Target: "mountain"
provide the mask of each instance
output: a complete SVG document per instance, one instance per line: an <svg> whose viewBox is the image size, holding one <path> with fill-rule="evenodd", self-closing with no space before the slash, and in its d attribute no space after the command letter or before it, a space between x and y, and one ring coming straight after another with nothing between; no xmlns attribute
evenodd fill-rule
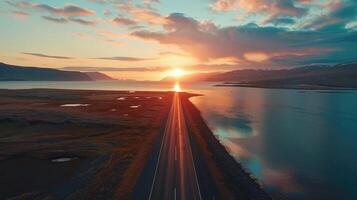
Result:
<svg viewBox="0 0 357 200"><path fill-rule="evenodd" d="M209 78L213 76L220 74L216 72L211 72L213 73L199 73L187 74L180 77L179 80L181 82L196 82L205 81ZM167 82L173 82L177 81L176 77L168 76L164 78L160 81Z"/></svg>
<svg viewBox="0 0 357 200"><path fill-rule="evenodd" d="M299 75L306 74L304 73L318 72L325 69L326 68L331 67L327 65L322 65L316 66L318 65L314 66L306 66L297 68L289 69L270 70L258 69L259 70L251 69L235 70L219 74L215 76L212 76L207 79L210 81L229 81L242 83L247 82L251 82L267 80L285 78L293 77Z"/></svg>
<svg viewBox="0 0 357 200"><path fill-rule="evenodd" d="M107 75L103 73L97 72L81 72L87 75L93 80L114 80L114 79Z"/></svg>
<svg viewBox="0 0 357 200"><path fill-rule="evenodd" d="M64 71L55 69L45 68L32 67L28 67L9 65L4 63L0 63L0 81L91 81L98 80L96 77L100 78L101 81L106 75L98 73L94 74L88 74L80 72L68 71Z"/></svg>
<svg viewBox="0 0 357 200"><path fill-rule="evenodd" d="M301 85L308 85L332 87L346 87L357 88L357 63L352 63L350 64L340 64L331 66L327 65L314 65L290 69L272 70L237 70L212 76L206 79L208 81L219 81L226 82L226 84L238 84L238 86L244 86L267 87L285 87Z"/></svg>

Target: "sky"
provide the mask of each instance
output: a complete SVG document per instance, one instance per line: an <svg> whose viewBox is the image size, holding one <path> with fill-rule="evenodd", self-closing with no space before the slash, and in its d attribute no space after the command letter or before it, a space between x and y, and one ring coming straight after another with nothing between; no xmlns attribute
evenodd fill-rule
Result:
<svg viewBox="0 0 357 200"><path fill-rule="evenodd" d="M194 0L71 0L1 0L0 5L0 62L17 65L27 66L48 67L68 70L99 71L120 79L151 80L159 80L169 74L176 68L180 68L189 73L225 71L237 69L269 69L288 68L314 64L333 64L357 61L357 0Z"/></svg>

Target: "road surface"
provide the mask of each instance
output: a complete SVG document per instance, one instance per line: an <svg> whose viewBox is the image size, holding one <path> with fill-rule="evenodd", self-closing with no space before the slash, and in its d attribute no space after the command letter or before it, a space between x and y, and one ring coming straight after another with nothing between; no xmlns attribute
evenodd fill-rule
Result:
<svg viewBox="0 0 357 200"><path fill-rule="evenodd" d="M186 124L184 110L183 110L179 91L173 94L173 99L166 123L162 130L162 133L158 139L154 147L153 153L149 156L146 164L133 191L131 199L140 200L194 200L209 199L216 200L221 199L217 187L208 171L207 167L196 146L190 146L194 143L190 137L188 128Z"/></svg>
<svg viewBox="0 0 357 200"><path fill-rule="evenodd" d="M207 127L200 127L205 125L203 119L199 118L199 114L187 98L187 94L177 92L173 94L173 99L171 107L167 117L163 123L151 153L146 160L146 163L134 187L131 195L129 199L134 200L202 200L243 199L271 199L268 195L255 180L250 177L234 159L227 153L225 148L218 143L210 143L202 144L201 137L214 137ZM228 177L222 177L231 185L227 190L220 188L222 179L217 179L211 174L216 172L211 170L221 170L223 169ZM213 149L214 159L220 164L221 169L213 169L208 156L212 156L211 152L206 152L205 147ZM221 165L224 161L224 166ZM230 190L233 193L229 194Z"/></svg>
<svg viewBox="0 0 357 200"><path fill-rule="evenodd" d="M193 157L191 147L182 109L179 94L177 91L174 95L173 101L164 132L158 160L153 178L149 196L149 200L166 199L173 199L182 200L184 199L201 200L201 194L195 166L193 161Z"/></svg>

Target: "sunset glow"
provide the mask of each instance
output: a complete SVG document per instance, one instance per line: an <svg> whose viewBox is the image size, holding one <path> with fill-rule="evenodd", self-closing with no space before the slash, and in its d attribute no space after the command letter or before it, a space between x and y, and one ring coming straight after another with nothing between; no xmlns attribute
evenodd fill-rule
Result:
<svg viewBox="0 0 357 200"><path fill-rule="evenodd" d="M173 70L170 75L176 78L178 78L185 74L186 72L183 70L179 68L177 68Z"/></svg>
<svg viewBox="0 0 357 200"><path fill-rule="evenodd" d="M250 61L257 62L262 62L268 59L269 58L268 55L267 55L264 53L246 53L245 55L244 53L244 58Z"/></svg>
<svg viewBox="0 0 357 200"><path fill-rule="evenodd" d="M177 82L174 84L173 91L176 92L181 92L182 90L180 85L179 82Z"/></svg>
<svg viewBox="0 0 357 200"><path fill-rule="evenodd" d="M102 72L117 79L144 80L160 80L168 76L171 69L180 68L193 72L214 72L245 68L279 68L296 66L306 63L337 63L343 61L353 61L356 55L349 49L355 49L357 44L353 36L356 30L355 15L356 2L352 0L320 1L292 1L285 4L273 3L263 0L259 1L235 0L189 1L185 0L159 1L143 1L139 0L127 1L92 0L60 1L38 0L15 0L11 1L0 1L0 5L2 9L0 21L1 27L11 27L2 30L0 53L1 62L17 65L55 68L60 69L70 66L81 67L94 67L93 71ZM185 73L175 72L173 77L180 77ZM73 67L72 71L81 71ZM325 11L317 15L321 10Z"/></svg>
<svg viewBox="0 0 357 200"><path fill-rule="evenodd" d="M299 200L314 199L334 200L339 199L357 199L356 179L357 159L357 135L352 133L357 127L357 0L90 0L0 0L0 144L0 168L1 176L0 199L80 199L200 200L250 199L269 200L279 198ZM26 184L19 183L19 177L25 177Z"/></svg>

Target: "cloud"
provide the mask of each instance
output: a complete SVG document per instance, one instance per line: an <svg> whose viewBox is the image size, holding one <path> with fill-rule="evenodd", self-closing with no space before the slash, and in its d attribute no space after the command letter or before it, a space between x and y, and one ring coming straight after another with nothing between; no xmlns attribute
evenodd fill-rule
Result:
<svg viewBox="0 0 357 200"><path fill-rule="evenodd" d="M315 18L307 23L304 28L313 29L327 29L331 30L344 29L349 22L352 22L357 20L357 1L353 0L349 0L351 1L337 1L331 2L324 7L324 10L327 10L327 12Z"/></svg>
<svg viewBox="0 0 357 200"><path fill-rule="evenodd" d="M132 30L138 30L146 28L144 27L146 26L138 25L133 25L135 26L130 26L129 29Z"/></svg>
<svg viewBox="0 0 357 200"><path fill-rule="evenodd" d="M154 9L148 5L144 6L135 6L129 3L119 3L115 5L121 12L125 12L132 16L135 20L136 21L144 22L149 24L153 24L160 25L165 24L166 21L164 20L167 19Z"/></svg>
<svg viewBox="0 0 357 200"><path fill-rule="evenodd" d="M163 52L158 53L161 55L159 56L180 56L184 57L188 55L186 54L174 52L165 51Z"/></svg>
<svg viewBox="0 0 357 200"><path fill-rule="evenodd" d="M79 17L82 16L91 16L95 14L94 11L84 8L82 8L74 4L68 4L61 8L52 7L46 4L33 4L32 7L43 11L46 11L54 15L61 16Z"/></svg>
<svg viewBox="0 0 357 200"><path fill-rule="evenodd" d="M65 24L63 23L68 23L68 20L65 18L60 18L48 16L42 16L42 18L48 21L50 21L56 23Z"/></svg>
<svg viewBox="0 0 357 200"><path fill-rule="evenodd" d="M22 54L34 56L39 57L47 58L60 59L75 59L72 57L59 56L49 55L37 53L34 53L22 52Z"/></svg>
<svg viewBox="0 0 357 200"><path fill-rule="evenodd" d="M308 9L298 4L302 3L302 1L289 0L216 0L215 3L211 4L210 7L213 11L220 12L232 10L238 10L248 13L246 14L264 15L264 19L263 23L267 23L272 22L276 19L287 16L294 17L300 17L306 15L308 11ZM303 1L305 3L308 3L310 1Z"/></svg>
<svg viewBox="0 0 357 200"><path fill-rule="evenodd" d="M348 49L357 48L357 41L351 36L347 37L348 33L344 31L336 33L315 31L298 30L292 31L288 29L270 26L261 27L255 24L249 24L240 26L220 27L210 22L200 22L194 19L175 12L166 18L167 23L164 26L164 31L160 32L144 31L135 31L131 35L147 40L152 40L160 42L161 44L176 45L186 52L203 61L207 61L215 59L228 58L234 60L238 63L249 63L280 64L273 58L296 58L305 59L322 58L325 56L338 55L339 59L356 58L353 54L348 53Z"/></svg>
<svg viewBox="0 0 357 200"><path fill-rule="evenodd" d="M137 23L136 21L126 18L120 17L116 17L118 18L113 19L113 23L117 25L136 25Z"/></svg>
<svg viewBox="0 0 357 200"><path fill-rule="evenodd" d="M104 12L104 16L111 16L112 14L112 12L108 9L107 8Z"/></svg>
<svg viewBox="0 0 357 200"><path fill-rule="evenodd" d="M35 9L48 12L53 15L60 16L80 17L81 16L91 16L95 14L95 12L91 10L84 8L74 4L67 4L63 7L53 7L49 5L45 4L40 4L32 3L24 1L16 2L10 1L6 1L8 4L14 7L24 9Z"/></svg>
<svg viewBox="0 0 357 200"><path fill-rule="evenodd" d="M215 11L227 11L232 10L237 8L238 6L239 1L235 0L217 0L215 3L211 4L210 3L210 8Z"/></svg>
<svg viewBox="0 0 357 200"><path fill-rule="evenodd" d="M152 3L158 3L161 1L159 0L143 0L143 3L149 4Z"/></svg>
<svg viewBox="0 0 357 200"><path fill-rule="evenodd" d="M113 3L126 2L122 0L88 0L86 1L97 3L104 4L109 3ZM160 0L142 0L142 3L146 4L159 3L160 3ZM130 2L129 0L128 2Z"/></svg>
<svg viewBox="0 0 357 200"><path fill-rule="evenodd" d="M30 17L30 14L26 12L22 11L15 11L11 12L13 13L15 17L22 19L27 18L29 15Z"/></svg>
<svg viewBox="0 0 357 200"><path fill-rule="evenodd" d="M96 31L96 32L99 36L108 40L118 39L122 37L120 34L112 32L112 31L104 29L99 29L97 30Z"/></svg>
<svg viewBox="0 0 357 200"><path fill-rule="evenodd" d="M305 24L305 28L319 29L326 28L339 28L343 27L349 22L356 21L357 9L357 0L334 0L326 1L300 0L215 0L210 6L211 9L216 12L237 11L238 19L240 20L248 19L252 20L256 23L263 24L272 24L276 26L283 25Z"/></svg>
<svg viewBox="0 0 357 200"><path fill-rule="evenodd" d="M103 4L108 3L108 0L86 0L90 2Z"/></svg>
<svg viewBox="0 0 357 200"><path fill-rule="evenodd" d="M104 72L104 71L109 72L124 71L131 72L135 72L152 71L163 71L167 70L167 68L161 67L133 67L129 68L105 67L85 67L81 66L77 67L74 66L70 67L64 67L61 69L72 71L100 71Z"/></svg>
<svg viewBox="0 0 357 200"><path fill-rule="evenodd" d="M96 25L96 22L94 21L81 19L79 18L75 18L71 17L67 19L69 19L69 21L74 22L79 24L88 26L92 26Z"/></svg>
<svg viewBox="0 0 357 200"><path fill-rule="evenodd" d="M4 1L11 6L16 7L14 8L19 8L24 9L32 7L32 4L28 2L24 1L18 1L18 2L7 0L8 1Z"/></svg>
<svg viewBox="0 0 357 200"><path fill-rule="evenodd" d="M269 23L269 22L275 25L291 25L295 23L295 20L293 18L287 17L280 17L275 19L271 19L265 22L268 23Z"/></svg>
<svg viewBox="0 0 357 200"><path fill-rule="evenodd" d="M56 17L46 16L42 16L42 18L48 21L61 24L65 24L71 22L77 23L82 25L91 26L95 26L96 24L96 22L94 21L81 19L79 18L68 17L70 18Z"/></svg>
<svg viewBox="0 0 357 200"><path fill-rule="evenodd" d="M91 10L84 8L74 4L67 4L63 6L65 7L53 7L49 5L45 4L41 4L31 3L23 1L15 2L10 1L6 1L8 4L19 9L26 10L32 9L33 10L37 10L47 12L52 16L42 16L43 19L56 23L64 24L65 23L72 22L77 23L83 25L92 26L96 25L96 21L83 19L79 18L81 17L86 17L95 15L95 12ZM26 12L20 11L24 14ZM17 13L20 14L20 12Z"/></svg>
<svg viewBox="0 0 357 200"><path fill-rule="evenodd" d="M131 57L100 57L98 58L93 58L96 59L109 60L122 61L131 62L144 61L155 60L155 58L147 58Z"/></svg>

